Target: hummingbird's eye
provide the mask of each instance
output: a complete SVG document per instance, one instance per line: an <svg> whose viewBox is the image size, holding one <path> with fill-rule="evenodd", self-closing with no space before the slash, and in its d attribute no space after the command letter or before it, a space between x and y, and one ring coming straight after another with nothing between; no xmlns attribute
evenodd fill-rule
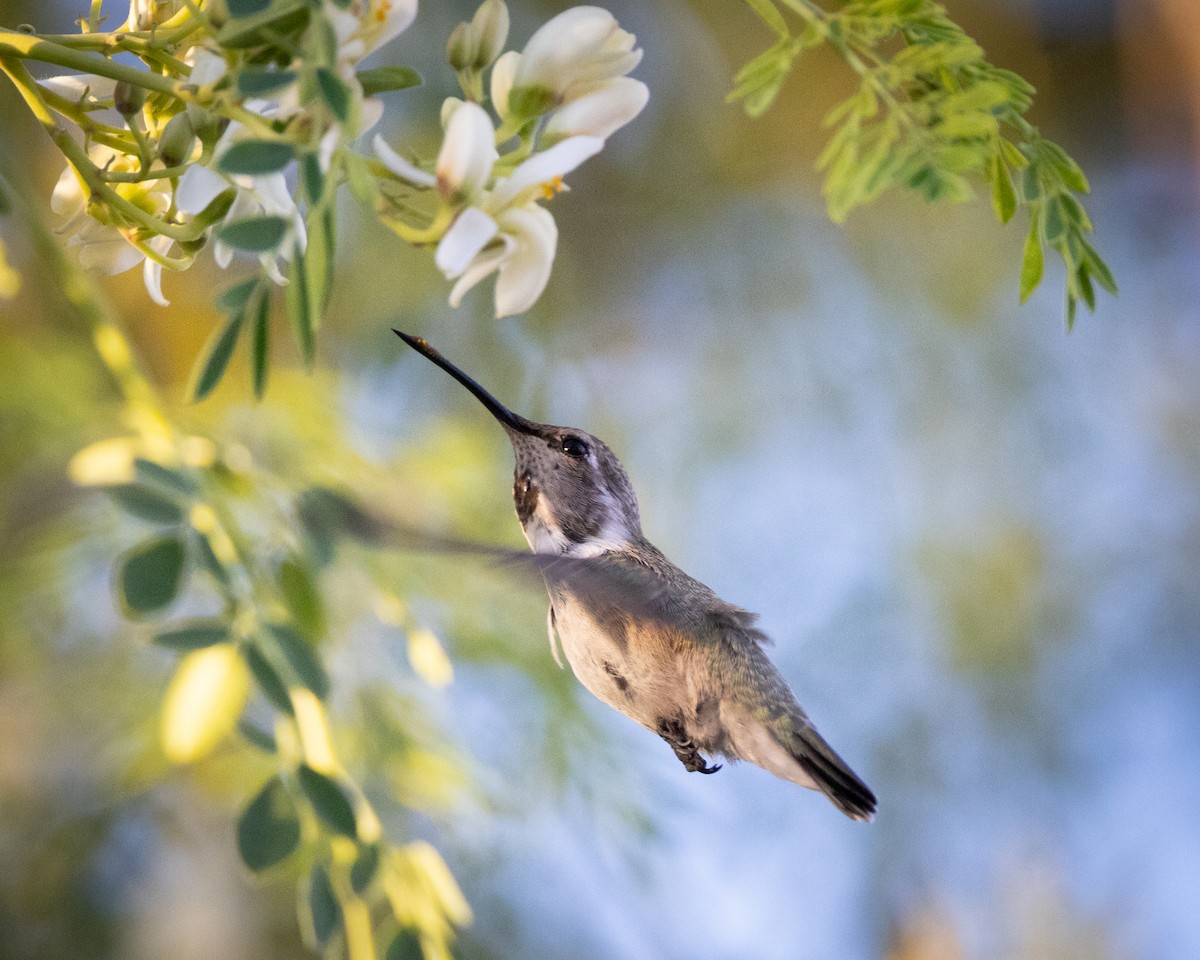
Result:
<svg viewBox="0 0 1200 960"><path fill-rule="evenodd" d="M590 449L587 443L579 437L572 435L568 435L563 437L560 444L560 448L564 454L576 459L584 459L588 454Z"/></svg>

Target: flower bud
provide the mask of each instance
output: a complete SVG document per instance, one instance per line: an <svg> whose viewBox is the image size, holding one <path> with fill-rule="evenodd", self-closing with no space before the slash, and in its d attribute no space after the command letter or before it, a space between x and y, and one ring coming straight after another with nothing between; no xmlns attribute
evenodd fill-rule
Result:
<svg viewBox="0 0 1200 960"><path fill-rule="evenodd" d="M477 49L474 65L477 70L484 70L493 63L502 51L508 35L509 27L509 11L503 0L485 0L473 17L472 24L476 37Z"/></svg>
<svg viewBox="0 0 1200 960"><path fill-rule="evenodd" d="M477 51L474 31L471 24L462 21L454 28L447 42L446 53L449 64L456 71L461 71L471 68L474 62Z"/></svg>
<svg viewBox="0 0 1200 960"><path fill-rule="evenodd" d="M125 81L118 81L115 85L113 90L114 106L118 113L127 118L131 117L140 111L146 100L146 92L144 88Z"/></svg>
<svg viewBox="0 0 1200 960"><path fill-rule="evenodd" d="M169 167L180 165L190 159L196 139L194 128L187 112L180 112L170 119L164 128L158 142L158 155L165 165Z"/></svg>

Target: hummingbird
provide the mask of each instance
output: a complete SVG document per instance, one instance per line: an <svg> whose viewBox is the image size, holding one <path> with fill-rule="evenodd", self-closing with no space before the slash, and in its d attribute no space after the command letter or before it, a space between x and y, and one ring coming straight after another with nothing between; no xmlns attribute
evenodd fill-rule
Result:
<svg viewBox="0 0 1200 960"><path fill-rule="evenodd" d="M597 698L661 737L688 771L711 775L722 768L704 756L748 761L783 779L820 792L851 819L870 822L876 810L876 796L819 734L763 648L770 640L755 625L756 615L727 602L671 562L642 532L637 499L626 471L607 444L582 429L539 423L514 413L422 339L395 330L400 339L453 377L479 400L506 431L515 457L513 496L518 519L549 592L548 631L552 652L561 667L560 647L578 680Z"/></svg>

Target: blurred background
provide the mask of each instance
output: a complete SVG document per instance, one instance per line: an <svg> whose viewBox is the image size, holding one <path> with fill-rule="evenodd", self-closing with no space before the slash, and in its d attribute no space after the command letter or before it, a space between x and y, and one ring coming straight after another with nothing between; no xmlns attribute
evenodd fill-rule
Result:
<svg viewBox="0 0 1200 960"><path fill-rule="evenodd" d="M429 257L410 250L347 202L332 319L320 333L318 370L304 375L281 331L269 395L255 405L242 360L203 404L184 403L190 365L212 330L211 289L228 281L208 264L165 281L170 311L148 301L138 272L102 281L178 424L220 438L245 466L294 483L330 483L391 507L424 529L517 547L507 440L474 400L391 336L391 325L425 336L517 410L538 420L581 426L609 441L635 480L648 537L726 599L759 612L779 665L824 733L881 797L876 824L850 823L823 800L747 765L690 777L660 741L593 700L550 660L540 592L470 559L347 553L321 574L322 612L346 750L382 806L389 836L430 838L444 852L476 914L458 946L462 957L1165 960L1200 957L1200 42L1200 14L1192 0L953 0L948 8L999 65L1018 70L1039 88L1032 120L1080 160L1094 188L1088 208L1122 291L1064 333L1059 271L1022 307L1016 303L1022 225L997 226L986 200L951 209L897 196L830 225L812 164L825 139L820 117L851 88L842 64L822 51L799 65L776 106L757 122L723 102L733 72L771 39L742 4L615 0L608 5L644 48L651 104L551 205L562 236L551 286L530 315L497 323L482 286L455 312ZM194 767L169 768L158 745L157 710L173 659L116 610L112 560L145 533L102 496L71 488L64 465L84 444L123 432L120 400L56 285L45 281L21 224L4 234L24 287L0 315L0 958L287 957L301 954L288 875L253 881L238 862L231 824L267 768L234 742ZM473 5L423 3L416 25L382 54L420 69L426 86L392 99L395 126L433 150L437 103L457 90L429 37L443 38ZM454 662L454 682L440 689L421 681L371 597L394 589L441 638ZM62 162L6 85L0 91L1 146L45 209ZM3 24L67 31L75 5L7 1ZM515 46L562 3L513 2Z"/></svg>

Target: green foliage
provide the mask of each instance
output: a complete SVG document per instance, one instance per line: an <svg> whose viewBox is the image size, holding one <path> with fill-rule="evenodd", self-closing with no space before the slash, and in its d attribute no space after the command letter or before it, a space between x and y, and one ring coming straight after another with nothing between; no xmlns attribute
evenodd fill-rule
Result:
<svg viewBox="0 0 1200 960"><path fill-rule="evenodd" d="M825 44L840 54L859 77L859 89L831 111L824 122L833 130L817 164L826 176L823 189L830 218L840 223L855 209L894 189L912 190L930 201L961 203L974 197L974 181L987 182L996 218L1006 224L1020 207L1028 207L1030 219L1020 280L1022 302L1042 280L1045 249L1057 251L1066 268L1066 317L1071 326L1079 301L1094 311L1096 285L1115 295L1117 286L1110 270L1084 236L1093 228L1077 196L1090 190L1077 164L1057 145L1044 138L1024 117L1032 101L1033 87L1019 75L989 64L982 49L932 0L858 0L828 11L807 0L746 0L777 36L776 42L737 73L729 100L742 100L749 115L758 116L771 105L798 57L806 50ZM799 31L794 34L784 10L799 20Z"/></svg>
<svg viewBox="0 0 1200 960"><path fill-rule="evenodd" d="M228 642L230 638L230 628L223 620L212 618L198 618L178 623L174 626L165 628L156 633L153 639L154 644L181 652L199 649L215 644Z"/></svg>
<svg viewBox="0 0 1200 960"><path fill-rule="evenodd" d="M274 776L264 786L245 809L237 824L237 841L239 853L246 866L254 872L261 872L279 863L288 857L298 848L301 838L301 825L293 799L280 777Z"/></svg>
<svg viewBox="0 0 1200 960"><path fill-rule="evenodd" d="M122 606L131 617L145 616L158 612L173 602L179 591L182 581L186 554L184 542L178 535L172 535L148 540L129 551L119 563L118 582Z"/></svg>
<svg viewBox="0 0 1200 960"><path fill-rule="evenodd" d="M408 67L396 66L385 66L357 71L356 75L365 96L372 96L380 93L391 92L419 86L423 81L418 72Z"/></svg>
<svg viewBox="0 0 1200 960"><path fill-rule="evenodd" d="M357 826L353 807L340 785L330 777L317 771L306 765L301 765L297 771L297 778L301 788L318 817L330 828L340 834L353 839L357 834Z"/></svg>

